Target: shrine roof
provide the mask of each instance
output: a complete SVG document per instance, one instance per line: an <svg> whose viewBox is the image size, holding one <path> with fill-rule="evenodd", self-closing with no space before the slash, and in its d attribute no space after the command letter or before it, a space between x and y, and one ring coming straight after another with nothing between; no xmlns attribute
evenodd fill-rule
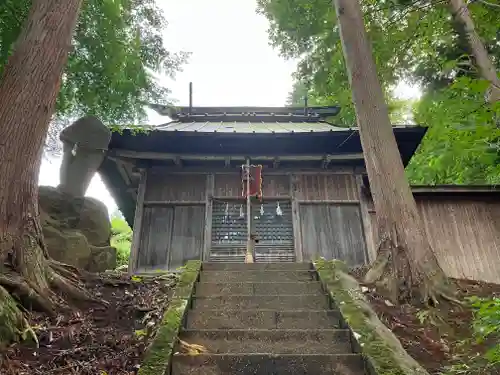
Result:
<svg viewBox="0 0 500 375"><path fill-rule="evenodd" d="M349 128L335 126L323 121L317 121L313 122L307 121L286 121L288 122L280 121L194 121L187 122L173 121L163 125L155 126L153 130L166 131L199 132L248 133L290 133L319 132L344 131Z"/></svg>

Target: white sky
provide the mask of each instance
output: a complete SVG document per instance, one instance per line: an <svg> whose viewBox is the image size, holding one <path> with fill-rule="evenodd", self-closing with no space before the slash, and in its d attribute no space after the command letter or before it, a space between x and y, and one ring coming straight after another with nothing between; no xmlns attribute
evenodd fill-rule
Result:
<svg viewBox="0 0 500 375"><path fill-rule="evenodd" d="M285 61L268 43L267 29L268 23L264 17L256 14L256 0L251 0L157 0L159 5L164 9L169 25L165 32L165 43L170 50L192 52L191 57L182 72L178 73L174 81L166 78L164 82L172 91L172 97L181 105L188 105L189 82L193 82L193 106L281 106L285 104L286 98L292 87L292 75L296 66L295 61ZM60 159L43 160L39 180L40 185L58 186L59 182L59 173ZM116 209L116 204L103 184L99 176L95 176L88 190L87 195L101 200L106 204L110 213ZM415 90L405 85L398 88L397 94L404 97L415 96ZM152 111L149 120L151 124L159 124L166 121Z"/></svg>

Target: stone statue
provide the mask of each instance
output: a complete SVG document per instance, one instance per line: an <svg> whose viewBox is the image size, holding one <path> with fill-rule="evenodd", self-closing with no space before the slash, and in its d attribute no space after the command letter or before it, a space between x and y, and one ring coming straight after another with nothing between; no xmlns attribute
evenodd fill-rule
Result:
<svg viewBox="0 0 500 375"><path fill-rule="evenodd" d="M84 197L92 178L104 159L111 137L111 131L97 118L93 116L86 116L81 118L63 130L60 135L60 139L63 144L63 158L60 170L60 184L58 190L76 197Z"/></svg>

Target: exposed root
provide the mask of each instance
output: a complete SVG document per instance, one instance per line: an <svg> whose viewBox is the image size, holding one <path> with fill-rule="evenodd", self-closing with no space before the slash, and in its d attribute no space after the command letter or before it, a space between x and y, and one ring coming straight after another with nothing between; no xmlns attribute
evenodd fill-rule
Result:
<svg viewBox="0 0 500 375"><path fill-rule="evenodd" d="M374 284L395 304L408 302L421 303L429 307L435 307L443 300L461 304L456 295L456 289L452 282L447 278L433 255L432 249L424 249L423 261L417 262L411 260L407 248L402 243L397 244L390 236L385 236L383 240L379 243L377 259L365 276L365 283ZM432 257L425 256L429 251Z"/></svg>
<svg viewBox="0 0 500 375"><path fill-rule="evenodd" d="M49 259L49 263L52 268L62 275L68 278L73 278L78 281L80 278L90 279L94 279L98 277L96 275L84 270L78 268L72 265L62 263L53 259Z"/></svg>
<svg viewBox="0 0 500 375"><path fill-rule="evenodd" d="M83 272L71 266L48 259L43 256L43 249L36 245L26 249L22 248L14 252L11 262L0 271L0 321L0 345L21 339L25 340L31 338L36 344L38 340L36 333L29 324L25 314L32 310L43 311L52 317L56 316L56 311L68 308L67 300L82 301L103 305L110 305L106 301L92 297L80 284L80 278L85 276ZM25 240L23 244L29 243Z"/></svg>
<svg viewBox="0 0 500 375"><path fill-rule="evenodd" d="M386 251L387 252L380 253L380 247L379 250L379 254L369 270L366 274L364 280L367 283L372 284L381 279L384 273L390 258L390 253Z"/></svg>
<svg viewBox="0 0 500 375"><path fill-rule="evenodd" d="M83 301L105 305L109 305L109 303L103 300L94 298L81 287L78 284L69 282L67 279L59 275L57 272L53 272L51 276L50 282L52 286L56 288L67 296L74 300Z"/></svg>
<svg viewBox="0 0 500 375"><path fill-rule="evenodd" d="M78 283L79 281L79 277L80 273L77 269L73 270L67 267L63 264L53 260L50 260L49 263L50 267L56 272L67 279L72 281L73 282Z"/></svg>
<svg viewBox="0 0 500 375"><path fill-rule="evenodd" d="M18 298L26 307L45 312L50 316L55 316L55 307L51 300L42 296L38 292L19 277L11 276L0 274L0 284L14 296Z"/></svg>

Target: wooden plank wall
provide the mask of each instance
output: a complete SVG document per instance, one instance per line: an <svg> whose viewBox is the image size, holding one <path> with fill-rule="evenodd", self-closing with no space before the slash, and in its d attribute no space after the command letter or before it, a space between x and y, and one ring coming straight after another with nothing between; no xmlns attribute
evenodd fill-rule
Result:
<svg viewBox="0 0 500 375"><path fill-rule="evenodd" d="M500 283L500 202L481 200L470 200L449 198L444 199L417 197L417 205L424 221L425 228L440 264L449 277L477 280L496 283ZM372 210L371 217L374 243L378 244L378 235L376 231L376 216Z"/></svg>
<svg viewBox="0 0 500 375"><path fill-rule="evenodd" d="M190 259L207 259L211 244L212 198L221 200L241 199L241 179L239 171L234 173L193 173L165 171L160 168L148 169L144 201L144 210L137 265L139 269L161 268L166 269L174 269ZM366 262L366 249L361 221L358 183L353 173L336 174L321 172L314 174L310 172L290 174L268 171L263 177L263 191L264 199L281 199L290 200L292 204L294 243L297 261L312 260L320 256L330 259L335 258L343 259L353 265Z"/></svg>
<svg viewBox="0 0 500 375"><path fill-rule="evenodd" d="M163 269L174 270L183 265L189 260L196 259L202 259L205 250L204 245L207 202L206 198L207 184L207 174L164 173L159 167L147 170L143 212L136 265L136 269L140 271L146 271L154 269Z"/></svg>
<svg viewBox="0 0 500 375"><path fill-rule="evenodd" d="M174 269L184 265L188 260L198 260L202 258L204 247L205 206L175 206L174 221L170 251L169 268Z"/></svg>
<svg viewBox="0 0 500 375"><path fill-rule="evenodd" d="M143 211L143 216L137 265L137 268L141 270L160 269L168 269L169 256L168 252L171 242L174 213L174 207L145 207Z"/></svg>
<svg viewBox="0 0 500 375"><path fill-rule="evenodd" d="M366 255L366 249L361 221L359 205L354 204L350 205L326 204L301 204L300 208L302 251L304 260L314 260L320 257L327 259L339 259L345 261L348 265L353 266L363 265L367 262Z"/></svg>
<svg viewBox="0 0 500 375"><path fill-rule="evenodd" d="M359 199L357 182L354 174L297 174L297 187L296 198L300 201L316 201L320 200L343 201L355 201Z"/></svg>
<svg viewBox="0 0 500 375"><path fill-rule="evenodd" d="M292 196L296 203L292 202L293 210L297 212L294 225L299 229L294 231L296 237L295 246L298 253L297 257L305 261L314 260L320 257L327 259L341 259L351 266L362 265L368 261L359 200L359 187L355 174L324 174L296 174L293 178Z"/></svg>
<svg viewBox="0 0 500 375"><path fill-rule="evenodd" d="M189 260L201 259L204 246L205 207L200 205L184 205L176 206L165 206L145 207L144 214L137 268L141 270L164 269L174 270L183 265Z"/></svg>
<svg viewBox="0 0 500 375"><path fill-rule="evenodd" d="M190 174L162 173L161 169L153 169L148 172L145 201L201 201L205 200L206 190L206 184L207 174Z"/></svg>

